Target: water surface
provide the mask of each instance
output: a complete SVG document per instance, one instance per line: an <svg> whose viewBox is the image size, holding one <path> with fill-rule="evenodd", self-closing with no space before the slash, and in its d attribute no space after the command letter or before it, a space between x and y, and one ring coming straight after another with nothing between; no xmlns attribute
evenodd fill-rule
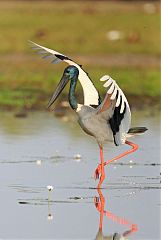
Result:
<svg viewBox="0 0 161 240"><path fill-rule="evenodd" d="M157 114L144 112L133 112L133 126L146 126L149 130L147 133L132 140L140 146L138 151L113 164L106 167L106 179L103 186L102 192L98 192L95 188L97 185L92 176L96 167L99 162L99 151L96 143L94 139L84 134L75 121L72 116L60 118L54 117L52 113L45 113L29 113L26 118L15 118L13 113L0 113L0 194L1 198L0 211L1 215L0 220L0 238L13 238L20 239L25 238L32 239L36 238L43 239L101 239L102 234L110 239L121 239L123 236L129 239L143 239L156 240L160 239L160 162L160 134L159 127L160 123ZM105 159L109 159L128 149L128 146L116 147L112 145L107 145L105 151ZM99 206L103 203L103 198L105 202L104 209L104 216L102 229L103 233L99 232L100 210ZM55 189L49 194L46 185L52 185ZM79 154L81 158L75 156Z"/></svg>

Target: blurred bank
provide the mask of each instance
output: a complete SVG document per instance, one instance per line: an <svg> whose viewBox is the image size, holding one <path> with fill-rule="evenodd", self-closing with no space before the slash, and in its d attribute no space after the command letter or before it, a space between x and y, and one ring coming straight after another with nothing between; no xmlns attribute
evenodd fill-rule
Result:
<svg viewBox="0 0 161 240"><path fill-rule="evenodd" d="M107 74L112 76L119 84L127 96L132 106L141 107L159 106L161 92L160 91L160 55L161 51L160 46L160 1L93 1L52 1L0 1L0 52L1 56L0 61L0 106L2 110L21 109L45 109L47 103L52 93L62 74L65 64L54 65L42 59L31 50L28 41L29 39L43 45L56 50L69 56L82 65L89 74L102 95L106 92L99 80L101 76ZM67 88L62 98L66 100ZM80 87L77 93L79 99L81 93Z"/></svg>

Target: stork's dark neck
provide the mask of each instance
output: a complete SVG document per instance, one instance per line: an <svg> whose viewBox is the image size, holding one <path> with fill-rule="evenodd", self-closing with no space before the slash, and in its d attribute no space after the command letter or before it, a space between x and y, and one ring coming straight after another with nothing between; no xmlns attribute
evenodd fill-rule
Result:
<svg viewBox="0 0 161 240"><path fill-rule="evenodd" d="M76 110L78 106L78 105L75 95L75 91L77 83L78 77L76 74L71 80L69 92L68 97L70 105L74 111L75 110Z"/></svg>

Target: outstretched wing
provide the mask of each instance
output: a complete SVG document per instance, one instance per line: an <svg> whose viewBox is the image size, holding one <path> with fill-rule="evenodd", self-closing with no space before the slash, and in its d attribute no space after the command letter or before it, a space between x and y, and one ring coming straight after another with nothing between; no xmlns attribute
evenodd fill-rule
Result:
<svg viewBox="0 0 161 240"><path fill-rule="evenodd" d="M79 75L78 78L82 86L84 94L84 105L89 105L87 106L94 105L98 106L100 102L100 99L99 94L95 87L93 83L86 72L83 70L81 66L76 63L71 59L64 55L58 52L42 46L30 41L31 44L33 49L38 51L38 53L43 55L43 59L51 59L51 62L54 63L58 63L62 61L63 61L69 64L69 65L73 65L77 67L79 71Z"/></svg>
<svg viewBox="0 0 161 240"><path fill-rule="evenodd" d="M102 81L106 81L106 82L103 86L107 88L108 88L105 98L102 103L101 103L97 109L97 113L100 114L104 113L103 114L107 120L110 126L113 133L114 141L115 145L120 145L125 143L127 133L129 130L131 123L131 114L129 105L127 100L124 94L115 81L110 76L106 75L99 80Z"/></svg>

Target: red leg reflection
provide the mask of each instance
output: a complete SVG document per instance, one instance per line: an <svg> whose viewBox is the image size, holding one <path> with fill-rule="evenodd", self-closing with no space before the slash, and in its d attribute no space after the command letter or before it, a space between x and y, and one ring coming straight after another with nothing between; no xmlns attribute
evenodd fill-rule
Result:
<svg viewBox="0 0 161 240"><path fill-rule="evenodd" d="M101 191L101 189L97 189L97 191L99 195L99 197L95 197L94 200L95 205L97 209L100 213L99 231L100 232L102 233L103 221L103 217L105 216L121 225L128 225L130 229L126 231L121 235L124 236L124 237L129 235L137 231L138 231L137 225L132 223L129 221L123 218L119 217L108 211L104 210L105 204L105 199Z"/></svg>
<svg viewBox="0 0 161 240"><path fill-rule="evenodd" d="M95 197L94 200L95 205L97 209L100 213L100 217L99 230L102 231L102 227L103 221L104 212L105 200L103 195L100 189L97 189L99 196L100 197Z"/></svg>
<svg viewBox="0 0 161 240"><path fill-rule="evenodd" d="M132 147L130 150L129 150L125 152L124 153L117 156L105 162L104 161L104 166L110 164L110 163L119 159L125 156L134 152L138 149L138 145L129 141L124 142ZM94 176L95 179L99 179L100 178L101 185L102 184L100 175L102 174L102 162L101 160L101 164L99 164L95 171Z"/></svg>

